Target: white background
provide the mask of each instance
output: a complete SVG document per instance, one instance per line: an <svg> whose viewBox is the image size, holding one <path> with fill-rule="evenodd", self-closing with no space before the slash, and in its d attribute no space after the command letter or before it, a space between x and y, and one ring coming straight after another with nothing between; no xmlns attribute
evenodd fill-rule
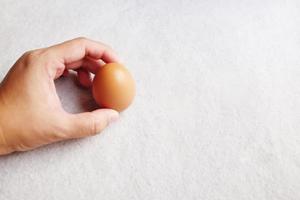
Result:
<svg viewBox="0 0 300 200"><path fill-rule="evenodd" d="M99 135L85 139L58 143L24 153L17 153L0 158L0 200L41 199L107 199L111 200L132 199L144 200L165 199L256 200L295 200L300 198L300 9L300 1L253 0L167 1L156 0L152 1L131 0L126 1L34 0L0 0L0 78L2 79L15 61L24 51L47 46L79 36L84 36L107 43L113 47L134 76L137 84L137 94L134 104L122 114L121 119ZM78 88L72 79L57 80L57 89L66 110L76 112L87 109L93 103L89 92Z"/></svg>

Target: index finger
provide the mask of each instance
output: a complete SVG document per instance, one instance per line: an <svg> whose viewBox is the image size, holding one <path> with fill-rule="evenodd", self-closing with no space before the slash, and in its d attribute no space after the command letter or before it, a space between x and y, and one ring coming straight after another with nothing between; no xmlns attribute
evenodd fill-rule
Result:
<svg viewBox="0 0 300 200"><path fill-rule="evenodd" d="M107 63L113 62L117 62L119 61L116 55L111 48L106 45L102 43L91 40L86 38L80 38L82 37L78 38L61 43L48 48L48 50L53 52L55 56L59 59L60 62L66 65L77 61L81 60L86 57L89 57L93 59L98 60L100 59Z"/></svg>

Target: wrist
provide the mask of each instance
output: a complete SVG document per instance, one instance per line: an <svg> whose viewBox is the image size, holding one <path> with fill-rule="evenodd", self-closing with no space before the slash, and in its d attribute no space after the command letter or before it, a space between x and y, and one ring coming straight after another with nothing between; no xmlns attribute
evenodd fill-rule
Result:
<svg viewBox="0 0 300 200"><path fill-rule="evenodd" d="M9 151L9 150L7 146L6 139L5 141L4 133L1 123L0 124L0 155L3 155L8 153Z"/></svg>
<svg viewBox="0 0 300 200"><path fill-rule="evenodd" d="M3 116L4 107L2 99L1 92L0 93L0 156L12 152L11 148L9 148L9 147L6 140L5 136L4 127L4 120L2 114Z"/></svg>

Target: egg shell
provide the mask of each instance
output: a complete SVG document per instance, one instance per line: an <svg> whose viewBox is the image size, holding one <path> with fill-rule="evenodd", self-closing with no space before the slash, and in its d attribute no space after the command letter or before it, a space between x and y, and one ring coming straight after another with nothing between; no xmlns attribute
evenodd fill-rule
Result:
<svg viewBox="0 0 300 200"><path fill-rule="evenodd" d="M132 102L135 95L135 84L134 80L128 70L122 65L118 63L109 63L100 68L97 72L93 80L93 86L92 90L93 96L96 102L102 107L107 108L114 109L120 112L127 108Z"/></svg>

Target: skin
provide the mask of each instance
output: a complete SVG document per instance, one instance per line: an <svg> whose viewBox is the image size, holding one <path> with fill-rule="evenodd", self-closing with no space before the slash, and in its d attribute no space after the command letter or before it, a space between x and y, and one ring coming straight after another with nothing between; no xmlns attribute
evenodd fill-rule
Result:
<svg viewBox="0 0 300 200"><path fill-rule="evenodd" d="M63 75L67 77L69 69L77 71L79 81L83 86L88 88L92 85L90 73L95 73L99 67L105 63L112 62L118 62L117 57L110 47L102 43L83 38L77 38L72 40L46 48L39 49L27 52L19 58L10 70L0 85L0 155L8 154L15 151L25 151L36 148L43 145L63 140L94 135L100 132L111 122L115 121L119 115L117 111L109 109L99 109L89 112L74 114L67 113L62 107L61 103L55 89L54 80Z"/></svg>

